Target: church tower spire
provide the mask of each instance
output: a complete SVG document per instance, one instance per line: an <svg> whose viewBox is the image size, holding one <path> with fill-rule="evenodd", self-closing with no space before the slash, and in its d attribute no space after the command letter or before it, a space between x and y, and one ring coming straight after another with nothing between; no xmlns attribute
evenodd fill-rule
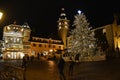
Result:
<svg viewBox="0 0 120 80"><path fill-rule="evenodd" d="M58 22L57 20L58 24L58 32L59 36L62 40L64 45L64 48L68 47L66 46L67 44L67 36L69 28L69 21L66 16L65 11L64 7L63 9L62 7L61 12Z"/></svg>

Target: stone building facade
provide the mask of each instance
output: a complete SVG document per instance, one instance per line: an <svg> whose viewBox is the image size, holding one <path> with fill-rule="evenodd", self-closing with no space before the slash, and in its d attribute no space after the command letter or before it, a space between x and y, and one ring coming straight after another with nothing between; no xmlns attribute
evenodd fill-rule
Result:
<svg viewBox="0 0 120 80"><path fill-rule="evenodd" d="M11 24L4 27L3 34L3 39L5 46L4 44L5 50L3 52L3 58L6 59L22 59L26 52L25 53L26 49L25 51L26 47L25 49L26 43L25 42L29 43L28 42L30 41L26 40L25 39L25 38L29 38L30 36L30 32L25 31L28 30L30 31L30 29L28 25L24 24L23 26L19 25L16 25L16 23L12 24ZM26 44L29 45L30 46L30 44ZM30 47L28 48L30 49Z"/></svg>
<svg viewBox="0 0 120 80"><path fill-rule="evenodd" d="M35 57L39 54L43 53L47 55L50 53L53 53L59 51L57 50L62 50L60 51L64 50L64 46L61 40L57 40L50 38L43 38L30 36L31 32L31 30L27 23L25 23L22 25L17 25L14 23L15 24L11 24L4 27L3 33L3 37L2 44L4 43L4 50L1 52L3 52L2 56L3 54L3 59L22 59L24 55L28 54L26 55L31 56L35 56ZM32 37L31 41L30 38L30 37Z"/></svg>

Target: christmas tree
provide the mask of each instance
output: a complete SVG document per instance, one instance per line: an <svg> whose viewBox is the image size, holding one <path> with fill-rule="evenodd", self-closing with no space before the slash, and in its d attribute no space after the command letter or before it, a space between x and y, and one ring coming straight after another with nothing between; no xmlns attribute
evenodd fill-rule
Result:
<svg viewBox="0 0 120 80"><path fill-rule="evenodd" d="M75 15L75 19L73 23L73 27L74 25L75 27L74 29L70 31L71 37L70 44L70 48L68 49L70 52L71 56L75 61L75 56L76 56L82 60L87 57L91 58L96 54L95 49L96 51L96 40L94 36L94 32L90 29L92 29L92 27L90 27L85 15L83 14L85 13L80 13Z"/></svg>

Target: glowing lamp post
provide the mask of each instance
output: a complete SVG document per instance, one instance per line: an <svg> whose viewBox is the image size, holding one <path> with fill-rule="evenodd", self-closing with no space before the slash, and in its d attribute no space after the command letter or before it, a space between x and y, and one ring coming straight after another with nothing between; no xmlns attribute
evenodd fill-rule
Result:
<svg viewBox="0 0 120 80"><path fill-rule="evenodd" d="M0 21L2 18L3 14L4 13L0 12Z"/></svg>

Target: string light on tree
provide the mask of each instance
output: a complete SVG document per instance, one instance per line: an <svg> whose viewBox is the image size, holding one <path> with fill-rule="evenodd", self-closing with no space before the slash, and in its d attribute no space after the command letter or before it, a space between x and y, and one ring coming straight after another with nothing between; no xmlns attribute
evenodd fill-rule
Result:
<svg viewBox="0 0 120 80"><path fill-rule="evenodd" d="M83 14L80 10L78 10L78 14L75 15L75 19L73 25L74 26L76 27L72 30L71 30L70 34L71 32L72 39L70 40L71 48L70 46L69 51L71 51L71 55L75 60L75 57L78 53L80 56L79 55L80 59L84 59L86 57L91 57L95 55L96 53L95 54L96 44L96 40L94 36L93 31L92 31L90 26L89 28L89 22L88 24L85 14L84 16L84 12Z"/></svg>

